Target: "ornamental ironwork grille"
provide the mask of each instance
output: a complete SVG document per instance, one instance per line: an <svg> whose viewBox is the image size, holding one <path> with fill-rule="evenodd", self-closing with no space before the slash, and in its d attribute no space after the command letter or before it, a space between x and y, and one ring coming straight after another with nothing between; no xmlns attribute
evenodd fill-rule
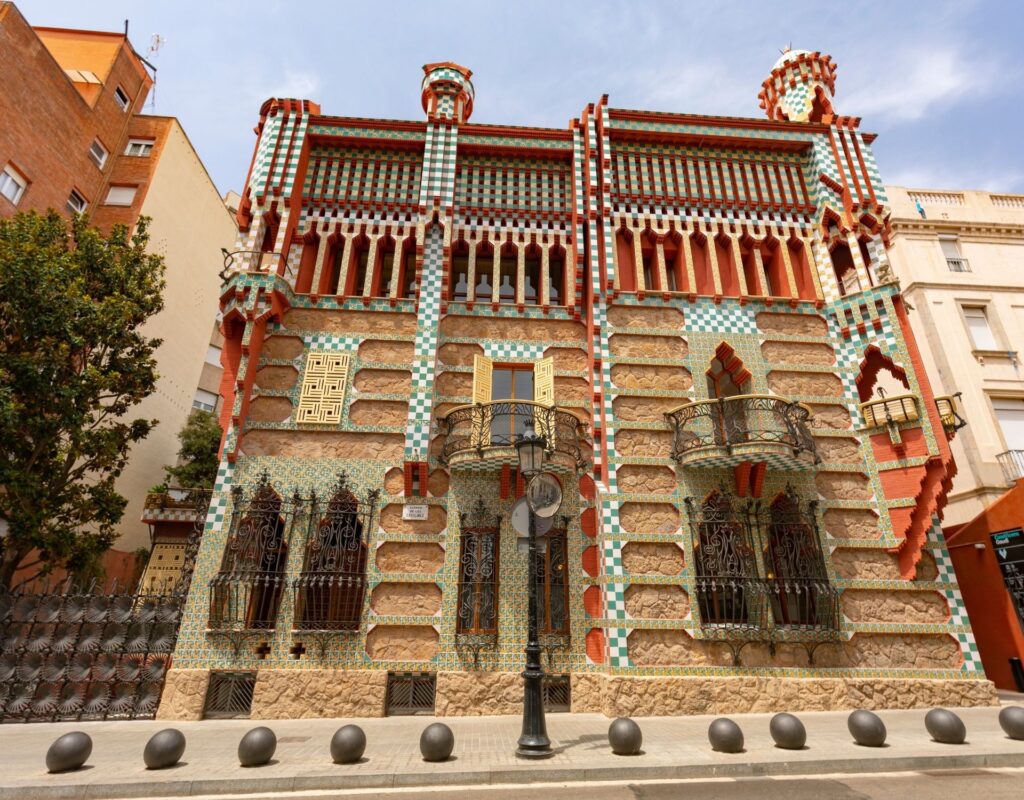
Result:
<svg viewBox="0 0 1024 800"><path fill-rule="evenodd" d="M220 719L249 718L256 680L256 672L236 672L214 671L211 672L204 705L203 717L207 719Z"/></svg>
<svg viewBox="0 0 1024 800"><path fill-rule="evenodd" d="M265 472L260 478L249 500L245 504L242 487L234 487L232 521L220 571L211 581L209 587L209 631L261 630L274 629L284 588L289 536L293 517L301 502L297 494L289 501L283 500L270 484Z"/></svg>
<svg viewBox="0 0 1024 800"><path fill-rule="evenodd" d="M387 680L385 713L390 716L404 715L433 714L435 709L436 676L432 673L389 673Z"/></svg>
<svg viewBox="0 0 1024 800"><path fill-rule="evenodd" d="M543 552L537 552L537 611L538 633L543 636L567 636L569 632L569 585L567 571L567 532L565 525L560 529L553 529L546 535L547 545Z"/></svg>
<svg viewBox="0 0 1024 800"><path fill-rule="evenodd" d="M470 512L462 514L460 536L460 569L458 589L458 614L456 633L462 635L497 635L499 574L499 517L489 512L482 499L478 499Z"/></svg>
<svg viewBox="0 0 1024 800"><path fill-rule="evenodd" d="M550 713L569 712L571 707L571 683L569 675L563 674L559 675L546 675L542 683L543 703L545 711Z"/></svg>
<svg viewBox="0 0 1024 800"><path fill-rule="evenodd" d="M343 472L338 479L325 512L322 517L315 494L310 499L310 525L316 525L307 536L302 573L294 580L295 606L294 629L304 631L359 631L367 582L366 574L367 556L366 532L369 528L378 492L371 492L369 502L361 505L348 487L346 477Z"/></svg>
<svg viewBox="0 0 1024 800"><path fill-rule="evenodd" d="M753 499L742 502L723 491L714 491L700 504L693 498L686 498L694 544L697 604L702 626L714 629L769 632L776 630L836 631L839 627L838 591L830 584L818 527L816 501L802 502L792 487L788 488L768 505Z"/></svg>

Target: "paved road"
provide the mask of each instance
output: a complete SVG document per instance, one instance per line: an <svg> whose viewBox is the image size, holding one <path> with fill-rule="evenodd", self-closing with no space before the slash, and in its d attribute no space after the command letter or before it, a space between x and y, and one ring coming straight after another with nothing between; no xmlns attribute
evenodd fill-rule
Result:
<svg viewBox="0 0 1024 800"><path fill-rule="evenodd" d="M970 769L896 773L877 773L863 776L845 775L807 777L759 778L623 783L553 784L478 788L466 787L438 787L427 790L415 789L382 791L372 790L354 790L348 793L310 792L272 796L299 798L328 798L343 797L355 800L580 800L679 800L684 797L702 800L744 800L781 798L791 800L932 800L940 798L999 800L1019 800L1024 794L1024 769ZM250 800L272 795L217 795L216 800Z"/></svg>

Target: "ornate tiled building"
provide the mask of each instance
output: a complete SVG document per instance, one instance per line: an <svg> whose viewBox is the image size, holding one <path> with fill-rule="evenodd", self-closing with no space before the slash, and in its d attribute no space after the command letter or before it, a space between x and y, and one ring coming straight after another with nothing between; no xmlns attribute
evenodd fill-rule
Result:
<svg viewBox="0 0 1024 800"><path fill-rule="evenodd" d="M836 66L822 54L792 50L778 60L760 94L768 119L721 118L615 109L602 97L563 130L473 124L471 71L453 63L427 64L421 90L426 122L327 117L311 100L269 100L261 110L256 149L239 213L244 257L228 275L223 292L225 429L222 465L160 714L167 719L249 711L253 717L375 715L432 709L441 715L519 712L526 632L527 564L509 514L524 489L513 444L531 426L547 438L549 465L564 496L537 566L548 705L613 715L990 703L995 697L980 665L938 525L953 467L942 409L928 384L887 259L889 210L871 150L872 136L832 108Z"/></svg>

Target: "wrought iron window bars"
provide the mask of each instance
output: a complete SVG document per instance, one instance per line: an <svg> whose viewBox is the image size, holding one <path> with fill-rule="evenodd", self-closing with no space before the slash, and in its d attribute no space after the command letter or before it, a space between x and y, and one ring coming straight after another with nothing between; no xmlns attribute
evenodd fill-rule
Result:
<svg viewBox="0 0 1024 800"><path fill-rule="evenodd" d="M816 501L801 502L793 487L789 487L770 504L754 499L742 501L723 490L713 492L701 502L691 496L685 500L693 538L696 604L701 626L707 636L730 643L736 664L743 646L754 641L768 641L770 649L781 635L815 644L832 638L839 630L839 594L829 579L818 531ZM808 647L809 658L813 658L813 647Z"/></svg>

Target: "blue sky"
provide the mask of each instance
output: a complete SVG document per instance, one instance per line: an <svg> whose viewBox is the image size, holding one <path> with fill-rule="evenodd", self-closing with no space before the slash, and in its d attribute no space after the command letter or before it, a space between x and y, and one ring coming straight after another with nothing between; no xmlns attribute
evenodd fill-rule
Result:
<svg viewBox="0 0 1024 800"><path fill-rule="evenodd" d="M252 151L259 106L269 95L303 97L318 101L326 114L420 120L419 87L423 63L450 59L471 67L477 96L473 122L564 127L588 104L608 92L612 107L760 117L756 92L784 46L829 52L838 65L836 108L839 113L863 117L863 128L879 133L875 149L885 182L925 188L975 188L1024 193L1024 90L1024 61L1019 35L1024 26L1024 3L964 0L944 2L718 2L571 2L358 2L259 0L130 0L15 0L32 25L121 30L127 17L134 46L145 56L154 32L166 41L150 58L158 68L157 85L146 112L178 116L221 191L242 188Z"/></svg>

